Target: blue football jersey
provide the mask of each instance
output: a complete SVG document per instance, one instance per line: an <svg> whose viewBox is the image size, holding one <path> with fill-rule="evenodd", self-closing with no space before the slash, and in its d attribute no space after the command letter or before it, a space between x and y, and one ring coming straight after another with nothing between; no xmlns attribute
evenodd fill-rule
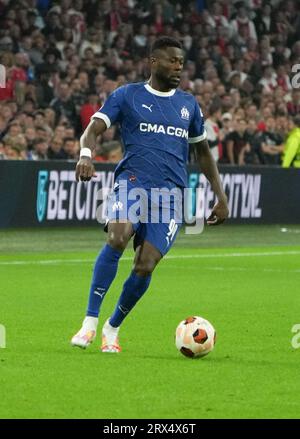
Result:
<svg viewBox="0 0 300 439"><path fill-rule="evenodd" d="M193 95L177 89L166 92L161 92L152 88L148 83L136 83L123 86L115 90L109 97L104 104L92 117L102 118L108 127L116 122L120 124L122 140L125 148L124 157L118 165L115 172L115 178L125 171L132 173L147 188L156 187L160 188L164 187L171 188L175 186L180 187L187 187L187 177L186 164L188 156L188 144L198 142L206 138L203 115L199 106Z"/></svg>

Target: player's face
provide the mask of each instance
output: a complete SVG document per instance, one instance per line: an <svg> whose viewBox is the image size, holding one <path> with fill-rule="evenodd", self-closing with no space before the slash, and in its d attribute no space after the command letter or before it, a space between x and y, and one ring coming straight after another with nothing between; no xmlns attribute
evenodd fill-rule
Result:
<svg viewBox="0 0 300 439"><path fill-rule="evenodd" d="M165 86L169 88L175 88L179 86L184 60L183 53L181 49L174 47L169 47L163 49L157 50L157 53L151 58L152 74L156 76L157 80Z"/></svg>

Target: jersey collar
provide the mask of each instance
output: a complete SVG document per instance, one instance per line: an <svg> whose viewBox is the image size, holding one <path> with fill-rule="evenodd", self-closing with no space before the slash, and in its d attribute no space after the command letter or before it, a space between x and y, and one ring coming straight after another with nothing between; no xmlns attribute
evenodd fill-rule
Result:
<svg viewBox="0 0 300 439"><path fill-rule="evenodd" d="M147 91L157 96L165 97L169 97L174 95L176 91L176 89L173 89L167 92L165 92L159 91L153 88L147 83L145 83L145 87Z"/></svg>

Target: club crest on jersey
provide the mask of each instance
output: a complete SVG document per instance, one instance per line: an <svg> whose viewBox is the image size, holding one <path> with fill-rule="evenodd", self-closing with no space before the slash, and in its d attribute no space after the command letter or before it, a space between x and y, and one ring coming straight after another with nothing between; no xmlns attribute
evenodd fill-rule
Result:
<svg viewBox="0 0 300 439"><path fill-rule="evenodd" d="M182 106L181 113L181 118L185 120L189 120L190 113L189 113L188 109L184 106L183 108Z"/></svg>
<svg viewBox="0 0 300 439"><path fill-rule="evenodd" d="M118 201L114 202L114 203L112 207L112 211L114 212L118 211L122 211L123 209L123 203L121 201Z"/></svg>

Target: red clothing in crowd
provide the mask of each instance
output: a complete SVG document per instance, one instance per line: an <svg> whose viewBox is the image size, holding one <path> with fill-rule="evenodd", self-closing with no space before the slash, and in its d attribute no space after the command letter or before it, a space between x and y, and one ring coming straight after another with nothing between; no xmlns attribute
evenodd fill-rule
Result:
<svg viewBox="0 0 300 439"><path fill-rule="evenodd" d="M16 81L20 81L27 82L27 76L26 71L22 68L16 67L12 67L10 76L14 84Z"/></svg>
<svg viewBox="0 0 300 439"><path fill-rule="evenodd" d="M27 82L27 76L26 71L22 68L17 67L13 67L10 71L9 76L10 77L6 79L6 87L4 88L0 88L0 100L10 100L14 98L14 94L15 84L18 81Z"/></svg>
<svg viewBox="0 0 300 439"><path fill-rule="evenodd" d="M14 84L11 78L6 81L6 87L4 88L0 88L0 101L3 100L12 100L14 96Z"/></svg>
<svg viewBox="0 0 300 439"><path fill-rule="evenodd" d="M300 104L295 104L292 102L288 102L287 104L287 108L289 115L294 116L300 114Z"/></svg>
<svg viewBox="0 0 300 439"><path fill-rule="evenodd" d="M85 103L87 104L83 104L80 111L80 116L82 127L84 130L86 128L90 121L91 117L99 108L100 107L96 104Z"/></svg>
<svg viewBox="0 0 300 439"><path fill-rule="evenodd" d="M263 132L266 131L266 125L264 121L259 121L257 125L257 129L259 132Z"/></svg>

